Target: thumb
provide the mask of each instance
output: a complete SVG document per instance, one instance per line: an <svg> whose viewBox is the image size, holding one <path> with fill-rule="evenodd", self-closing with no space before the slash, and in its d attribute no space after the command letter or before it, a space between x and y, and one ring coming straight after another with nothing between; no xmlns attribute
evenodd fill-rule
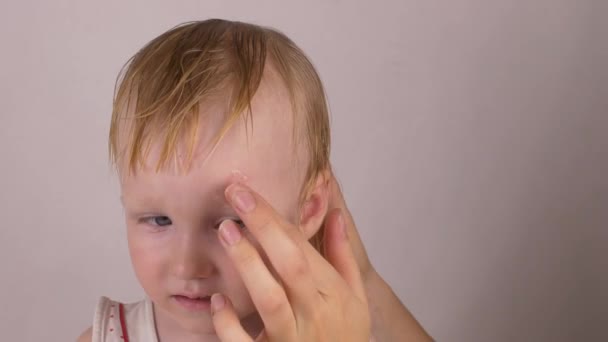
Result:
<svg viewBox="0 0 608 342"><path fill-rule="evenodd" d="M373 268L370 261L352 216L347 206L338 180L332 170L332 172L329 181L329 196L328 211L334 209L340 209L346 226L346 230L349 238L352 249L362 274L364 278L372 272Z"/></svg>
<svg viewBox="0 0 608 342"><path fill-rule="evenodd" d="M359 267L351 246L343 215L341 209L332 209L328 214L326 218L326 237L324 241L324 250L326 258L329 262L338 272L359 298L366 302L366 295Z"/></svg>
<svg viewBox="0 0 608 342"><path fill-rule="evenodd" d="M249 342L253 341L243 328L235 310L229 298L219 293L217 293L212 295L211 299L212 321L216 334L221 341Z"/></svg>

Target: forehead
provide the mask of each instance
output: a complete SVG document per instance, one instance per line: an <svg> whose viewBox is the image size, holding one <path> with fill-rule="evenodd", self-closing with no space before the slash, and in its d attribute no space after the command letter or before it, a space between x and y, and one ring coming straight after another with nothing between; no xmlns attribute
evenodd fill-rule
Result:
<svg viewBox="0 0 608 342"><path fill-rule="evenodd" d="M190 195L205 199L221 197L224 189L232 179L233 172L237 171L247 176L249 184L271 202L283 202L290 205L297 196L304 174L304 168L294 153L293 124L294 117L289 96L284 86L269 77L265 77L251 102L252 120L237 120L213 151L211 141L223 124L223 107L218 103L202 104L190 168L185 172L183 168L187 149L186 141L178 143L174 161L167 162L167 167L158 172L155 170L161 149L160 142L153 141L144 164L133 173L126 172L121 175L121 187L125 201L142 196L155 198L167 196L169 192L179 193L183 196ZM283 198L289 193L290 200Z"/></svg>

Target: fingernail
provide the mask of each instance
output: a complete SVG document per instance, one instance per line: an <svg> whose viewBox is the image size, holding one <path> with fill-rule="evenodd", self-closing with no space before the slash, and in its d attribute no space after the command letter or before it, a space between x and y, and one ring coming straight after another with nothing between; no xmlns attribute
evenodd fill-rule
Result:
<svg viewBox="0 0 608 342"><path fill-rule="evenodd" d="M214 313L214 314L222 309L225 305L225 299L223 295L219 293L216 293L211 296L211 305L212 313Z"/></svg>
<svg viewBox="0 0 608 342"><path fill-rule="evenodd" d="M235 223L229 220L225 220L221 222L219 227L219 231L221 239L228 245L233 245L237 243L242 237L241 233L237 227Z"/></svg>
<svg viewBox="0 0 608 342"><path fill-rule="evenodd" d="M245 213L251 212L255 207L256 204L253 195L249 192L245 190L238 190L232 194L232 199L238 210L239 210Z"/></svg>

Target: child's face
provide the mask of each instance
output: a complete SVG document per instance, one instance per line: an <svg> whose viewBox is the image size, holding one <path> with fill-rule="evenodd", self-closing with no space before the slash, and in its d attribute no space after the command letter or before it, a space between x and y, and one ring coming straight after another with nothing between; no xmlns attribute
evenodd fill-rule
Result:
<svg viewBox="0 0 608 342"><path fill-rule="evenodd" d="M284 91L272 85L263 83L252 101L254 129L247 139L243 120L238 120L211 156L205 161L209 151L205 143L198 144L190 171L180 174L172 170L156 173L154 169L158 156L154 146L144 168L131 175L122 178L121 183L127 226L129 250L136 275L147 295L154 301L157 325L179 327L195 333L213 333L213 327L209 309L189 309L180 304L177 295L209 296L219 291L230 298L241 318L254 317L255 310L246 289L218 239L217 227L224 218L239 219L224 198L224 190L233 178L233 171L237 170L248 178L247 183L262 195L287 221L296 222L298 194L304 173L292 162L292 118L289 100ZM210 116L200 120L199 135L204 143L211 138L220 124L219 115L208 107L204 112Z"/></svg>

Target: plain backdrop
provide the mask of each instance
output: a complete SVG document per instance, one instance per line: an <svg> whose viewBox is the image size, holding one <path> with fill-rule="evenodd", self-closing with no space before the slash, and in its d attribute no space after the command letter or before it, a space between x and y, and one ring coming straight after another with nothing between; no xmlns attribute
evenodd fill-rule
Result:
<svg viewBox="0 0 608 342"><path fill-rule="evenodd" d="M117 184L107 160L107 136L115 77L125 61L149 40L180 22L216 17L246 21L278 28L295 40L312 58L326 86L332 113L333 145L332 160L375 267L424 326L438 341L608 341L608 60L607 1L560 0L500 1L473 0L446 1L193 1L1 1L0 6L0 263L2 272L0 298L0 328L3 341L72 341L92 322L94 305L101 294L126 302L138 300L143 294L130 268Z"/></svg>

